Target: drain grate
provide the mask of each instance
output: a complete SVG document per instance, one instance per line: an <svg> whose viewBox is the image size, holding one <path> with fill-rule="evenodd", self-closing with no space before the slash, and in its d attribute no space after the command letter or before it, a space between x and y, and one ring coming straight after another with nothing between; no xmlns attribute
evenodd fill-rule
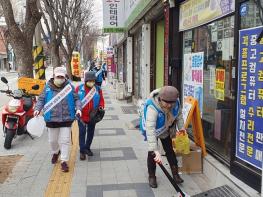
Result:
<svg viewBox="0 0 263 197"><path fill-rule="evenodd" d="M137 114L137 108L134 106L121 106L122 112L125 114Z"/></svg>
<svg viewBox="0 0 263 197"><path fill-rule="evenodd" d="M207 191L193 196L194 197L242 197L230 187L227 185L223 185L225 186L218 187Z"/></svg>

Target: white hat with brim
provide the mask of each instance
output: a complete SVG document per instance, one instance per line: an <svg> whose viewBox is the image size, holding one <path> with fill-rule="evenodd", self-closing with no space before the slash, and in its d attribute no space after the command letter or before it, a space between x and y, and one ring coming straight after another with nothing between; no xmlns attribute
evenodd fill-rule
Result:
<svg viewBox="0 0 263 197"><path fill-rule="evenodd" d="M54 70L54 75L55 77L59 76L66 77L66 73L67 73L65 68L63 67L56 67Z"/></svg>

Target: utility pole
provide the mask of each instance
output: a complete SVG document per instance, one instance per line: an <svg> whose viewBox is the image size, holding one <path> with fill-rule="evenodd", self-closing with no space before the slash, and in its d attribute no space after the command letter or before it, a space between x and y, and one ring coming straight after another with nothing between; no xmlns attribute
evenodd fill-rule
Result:
<svg viewBox="0 0 263 197"><path fill-rule="evenodd" d="M36 27L35 31L34 40L33 52L34 62L33 66L35 71L35 77L33 78L40 79L45 79L45 75L44 58L43 49L41 35L41 22L40 20ZM40 8L40 0L38 0L37 2L37 6L39 10Z"/></svg>

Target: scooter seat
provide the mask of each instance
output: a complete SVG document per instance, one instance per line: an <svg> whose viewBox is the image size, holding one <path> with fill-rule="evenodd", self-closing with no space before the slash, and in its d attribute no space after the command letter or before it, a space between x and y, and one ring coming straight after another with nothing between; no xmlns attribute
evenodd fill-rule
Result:
<svg viewBox="0 0 263 197"><path fill-rule="evenodd" d="M29 111L31 108L33 104L32 98L30 97L23 97L24 103L23 108L25 111Z"/></svg>

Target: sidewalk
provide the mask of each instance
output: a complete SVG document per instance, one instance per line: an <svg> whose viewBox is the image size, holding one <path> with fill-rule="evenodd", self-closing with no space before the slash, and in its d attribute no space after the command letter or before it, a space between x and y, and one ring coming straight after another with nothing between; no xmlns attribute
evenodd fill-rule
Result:
<svg viewBox="0 0 263 197"><path fill-rule="evenodd" d="M106 102L106 113L103 121L97 124L94 138L92 148L94 156L85 161L80 161L79 156L78 144L74 142L72 150L76 152L76 156L71 158L72 165L70 169L73 174L72 179L70 190L70 196L75 197L158 197L171 197L175 195L174 189L159 167L157 167L157 175L158 189L151 189L148 185L148 176L146 164L147 154L147 142L143 142L143 138L138 130L129 129L127 125L138 117L135 106L122 101L115 100L115 90L108 86L107 89L103 88L104 95ZM17 138L14 142L13 147L10 151L5 151L1 145L0 150L1 155L10 155L17 154L24 155L19 161L15 167L11 176L2 184L0 184L0 196L6 197L17 196L44 196L47 186L52 182L51 175L54 167L50 162L51 157L49 151L49 146L46 131L41 138L33 140L25 136ZM194 195L210 189L212 189L208 177L202 174L195 174L189 175L183 174L182 177L185 182L180 187L190 195ZM59 192L50 196L63 196L63 186L59 186L62 188L54 188ZM164 156L163 158L165 167L170 171L168 164ZM63 172L57 174L63 180ZM73 132L77 132L77 128L73 127ZM0 144L4 143L1 137ZM78 146L75 151L74 146Z"/></svg>

